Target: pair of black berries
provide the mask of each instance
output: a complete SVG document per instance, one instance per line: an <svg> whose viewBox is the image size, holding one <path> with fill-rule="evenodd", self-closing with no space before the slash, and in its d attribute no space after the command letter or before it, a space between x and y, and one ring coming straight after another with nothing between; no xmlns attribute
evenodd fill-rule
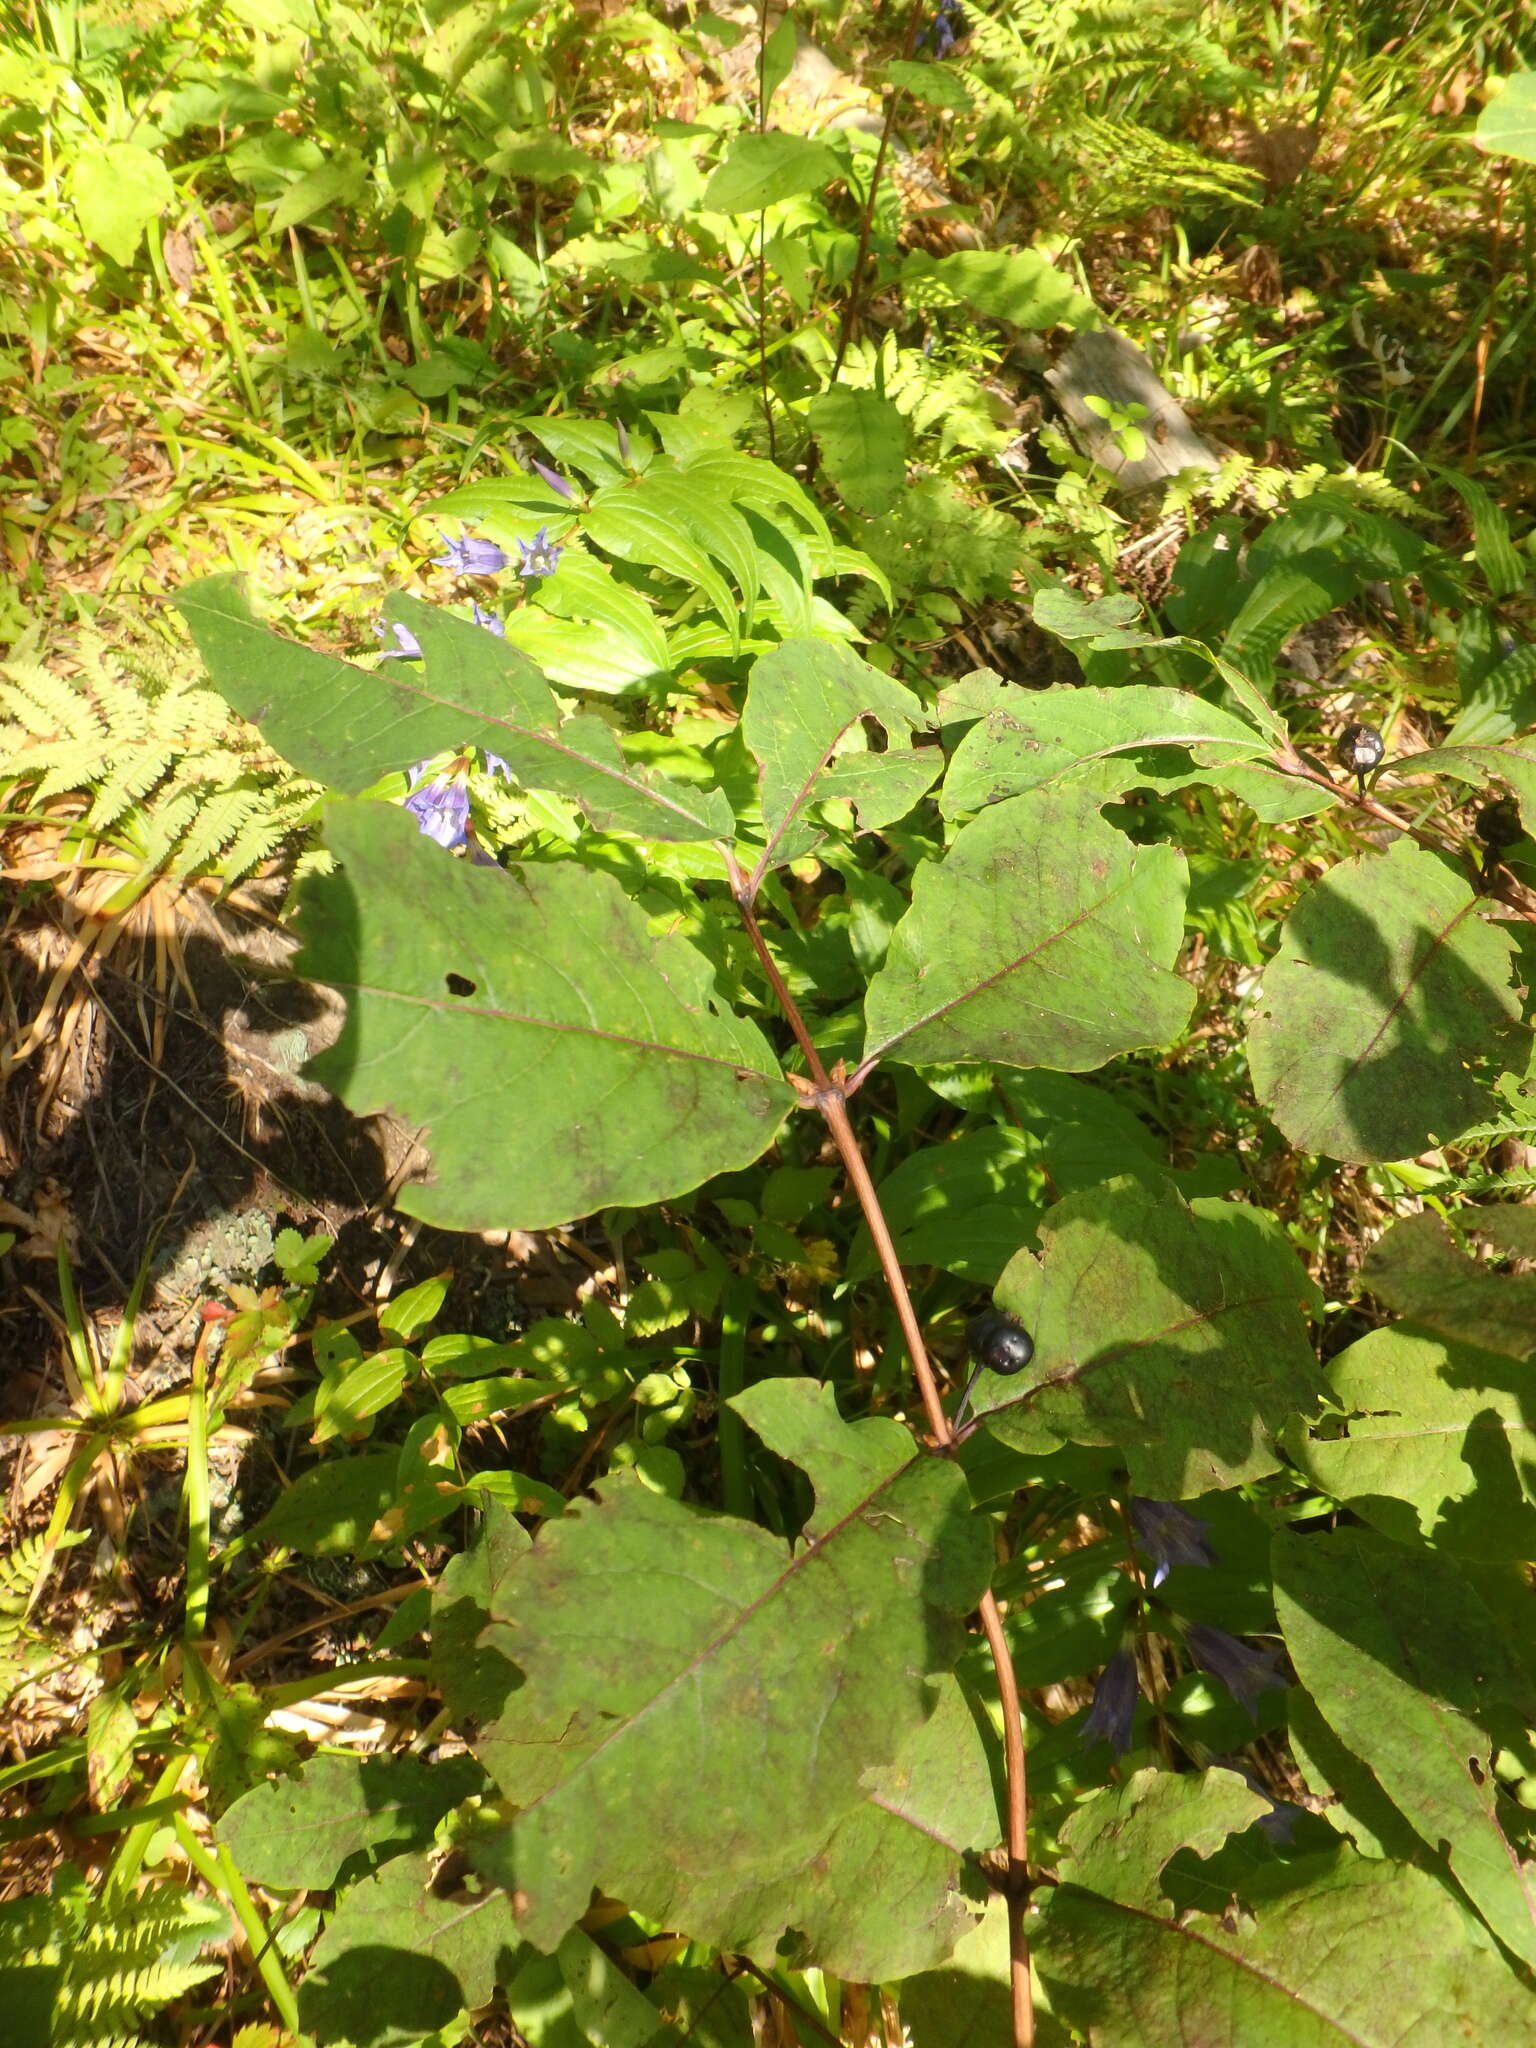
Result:
<svg viewBox="0 0 1536 2048"><path fill-rule="evenodd" d="M973 1317L967 1325L967 1346L974 1365L956 1410L953 1424L958 1428L965 1414L973 1388L983 1369L1006 1376L1018 1373L1028 1366L1034 1355L1034 1340L1017 1319L1001 1311L989 1309Z"/></svg>
<svg viewBox="0 0 1536 2048"><path fill-rule="evenodd" d="M1498 865L1502 853L1524 836L1517 806L1508 798L1485 805L1476 818L1475 831L1485 850L1483 876L1487 880ZM1385 748L1382 733L1372 726L1358 722L1346 728L1337 742L1337 756L1342 766L1356 778L1359 795L1364 796L1368 779L1384 760Z"/></svg>

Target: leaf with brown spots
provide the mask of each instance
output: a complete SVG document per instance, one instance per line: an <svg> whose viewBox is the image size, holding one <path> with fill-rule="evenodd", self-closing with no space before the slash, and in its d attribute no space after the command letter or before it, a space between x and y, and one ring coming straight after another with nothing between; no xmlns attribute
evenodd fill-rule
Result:
<svg viewBox="0 0 1536 2048"><path fill-rule="evenodd" d="M706 958L677 934L652 934L647 917L610 876L569 863L525 866L509 873L452 859L420 834L408 813L379 803L336 801L327 813L327 839L340 867L303 885L299 973L342 990L348 1009L342 1036L307 1071L362 1115L389 1109L423 1131L434 1178L403 1189L398 1206L431 1223L458 1229L546 1227L616 1203L642 1207L752 1162L769 1144L793 1100L762 1034L719 1002Z"/></svg>
<svg viewBox="0 0 1536 2048"><path fill-rule="evenodd" d="M1403 839L1384 856L1365 855L1341 864L1305 894L1286 921L1280 953L1267 969L1247 1037L1255 1090L1289 1140L1308 1151L1354 1162L1394 1161L1415 1156L1432 1144L1450 1142L1487 1111L1490 1085L1505 1068L1523 1070L1531 1042L1512 981L1514 943L1507 930L1479 916L1479 900L1449 863Z"/></svg>
<svg viewBox="0 0 1536 2048"><path fill-rule="evenodd" d="M864 1067L886 1057L910 1064L980 1062L1084 1072L1136 1047L1165 1044L1183 1029L1194 994L1175 972L1188 874L1184 856L1170 845L1136 846L1100 817L1101 796L1076 788L1047 788L993 804L960 830L943 861L926 862L915 874L911 907L895 929L886 963L868 988Z"/></svg>
<svg viewBox="0 0 1536 2048"><path fill-rule="evenodd" d="M1176 1855L1181 1869L1221 1851L1225 1836L1242 1832L1265 1807L1231 1770L1213 1769L1200 1775L1145 1772L1084 1802L1063 1829L1062 1882L1047 1894L1034 1945L1053 2012L1097 2048L1447 2048L1447 2044L1527 2040L1536 2021L1536 2004L1489 1948L1467 1941L1461 1907L1427 1872L1358 1855L1344 1845L1285 1860L1246 1858L1232 1900L1230 1859L1210 1886L1214 1911L1178 1911L1163 1877Z"/></svg>
<svg viewBox="0 0 1536 2048"><path fill-rule="evenodd" d="M928 1961L954 1921L947 1894L956 1860L978 1825L964 1798L933 1784L906 1785L902 1765L924 1763L912 1747L936 1707L936 1684L967 1640L961 1621L988 1584L991 1526L972 1514L959 1466L915 1451L909 1432L888 1418L842 1423L831 1387L784 1377L762 1381L732 1403L772 1450L808 1471L818 1506L791 1549L765 1529L653 1494L633 1475L612 1479L543 1531L492 1591L493 1621L482 1640L520 1667L526 1678L476 1749L518 1811L507 1832L476 1863L513 1893L522 1933L548 1951L587 1907L594 1884L659 1924L772 1963L787 1924L803 1928L818 1950L871 1973ZM884 1875L840 1917L825 1885L846 1882L860 1855ZM879 1803L844 1841L838 1835L867 1801ZM951 1781L971 1784L962 1755ZM932 1855L935 1831L951 1846Z"/></svg>
<svg viewBox="0 0 1536 2048"><path fill-rule="evenodd" d="M1003 1274L995 1298L1031 1330L1036 1352L1024 1375L981 1376L975 1406L994 1435L1023 1452L1046 1453L1065 1443L1121 1447L1137 1493L1160 1499L1188 1498L1262 1477L1280 1463L1273 1441L1294 1413L1315 1410L1322 1388L1305 1325L1321 1301L1273 1216L1237 1203L1205 1198L1189 1206L1171 1185L1152 1175L1143 1182L1122 1178L1062 1200L1042 1221L1043 1259L1021 1250Z"/></svg>

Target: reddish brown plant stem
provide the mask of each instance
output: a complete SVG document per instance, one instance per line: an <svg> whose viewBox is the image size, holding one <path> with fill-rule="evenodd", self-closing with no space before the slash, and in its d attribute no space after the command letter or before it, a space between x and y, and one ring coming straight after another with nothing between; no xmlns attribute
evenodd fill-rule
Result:
<svg viewBox="0 0 1536 2048"><path fill-rule="evenodd" d="M1470 844L1412 823L1368 794L1358 793L1309 765L1296 754L1278 754L1277 763L1284 772L1328 790L1378 822L1404 834L1429 851L1461 859L1470 851ZM1527 893L1518 884L1493 880L1484 883L1484 893L1526 920L1536 922L1536 908L1522 899ZM1412 755L1394 765L1411 770Z"/></svg>
<svg viewBox="0 0 1536 2048"><path fill-rule="evenodd" d="M864 1215L902 1330L936 1450L947 1456L955 1449L955 1433L945 1412L902 1267L872 1179L847 1112L844 1073L841 1063L829 1074L764 939L753 910L753 889L733 855L726 853L727 869L747 934L806 1061L811 1080L791 1076L806 1106L815 1108L825 1120ZM1030 1957L1025 1921L1028 1894L1027 1771L1019 1690L999 1610L989 1589L979 1603L979 1616L996 1668L1003 1725L1007 1800L1006 1827L1009 1881L1007 1887L1014 2048L1034 2048L1035 2034Z"/></svg>

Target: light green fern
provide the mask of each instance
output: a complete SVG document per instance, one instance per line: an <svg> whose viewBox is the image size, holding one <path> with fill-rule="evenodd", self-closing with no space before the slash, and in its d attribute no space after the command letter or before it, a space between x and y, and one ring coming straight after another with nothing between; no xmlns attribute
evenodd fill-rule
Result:
<svg viewBox="0 0 1536 2048"><path fill-rule="evenodd" d="M222 1963L201 1956L207 1944L228 1938L229 1922L221 1906L166 1884L121 1903L92 1888L75 1868L65 1865L57 1875L50 1896L22 1898L0 1908L0 1976L20 1987L32 2028L54 2048L138 2048L142 2024L221 1969Z"/></svg>
<svg viewBox="0 0 1536 2048"><path fill-rule="evenodd" d="M214 874L230 886L252 873L310 819L320 791L294 774L245 727L193 669L137 647L117 648L95 634L83 633L70 649L70 668L25 648L0 668L0 749L7 809L38 812L66 794L87 799L78 830L131 855L145 878L163 874L176 881Z"/></svg>

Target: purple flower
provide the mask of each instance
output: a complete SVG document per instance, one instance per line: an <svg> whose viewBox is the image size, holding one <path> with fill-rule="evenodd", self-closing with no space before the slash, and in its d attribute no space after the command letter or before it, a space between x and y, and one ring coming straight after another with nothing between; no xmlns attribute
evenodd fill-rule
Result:
<svg viewBox="0 0 1536 2048"><path fill-rule="evenodd" d="M499 615L482 609L477 602L472 601L473 622L500 638L505 638L505 622Z"/></svg>
<svg viewBox="0 0 1536 2048"><path fill-rule="evenodd" d="M458 539L444 539L445 554L431 559L434 565L451 567L458 575L493 575L506 568L511 560L494 542L465 536Z"/></svg>
<svg viewBox="0 0 1536 2048"><path fill-rule="evenodd" d="M484 759L488 770L494 774L498 774L509 781L513 780L512 772L508 763L498 755L485 750Z"/></svg>
<svg viewBox="0 0 1536 2048"><path fill-rule="evenodd" d="M1174 1567L1186 1565L1210 1567L1217 1557L1204 1539L1210 1524L1193 1517L1177 1504L1133 1496L1129 1503L1129 1514L1137 1542L1153 1563L1152 1588L1159 1588Z"/></svg>
<svg viewBox="0 0 1536 2048"><path fill-rule="evenodd" d="M536 459L531 459L531 467L548 486L567 500L574 500L575 494L570 484L555 471Z"/></svg>
<svg viewBox="0 0 1536 2048"><path fill-rule="evenodd" d="M1270 1810L1259 1818L1256 1825L1277 1847L1290 1847L1295 1829L1306 1810L1290 1802L1276 1800L1260 1780L1239 1761L1228 1757L1212 1757L1212 1767L1228 1770L1239 1776L1250 1791L1267 1802Z"/></svg>
<svg viewBox="0 0 1536 2048"><path fill-rule="evenodd" d="M548 539L548 527L541 527L531 543L518 541L521 554L519 573L525 577L539 579L554 575L564 549Z"/></svg>
<svg viewBox="0 0 1536 2048"><path fill-rule="evenodd" d="M1281 1665L1281 1652L1276 1649L1259 1650L1218 1628L1196 1623L1184 1627L1186 1645L1197 1663L1224 1685L1234 1699L1244 1707L1251 1719L1257 1721L1257 1699L1267 1689L1283 1689L1289 1684Z"/></svg>
<svg viewBox="0 0 1536 2048"><path fill-rule="evenodd" d="M468 791L457 772L439 775L407 796L404 807L416 817L422 833L447 850L454 850L466 843L469 812ZM422 762L410 773L413 784L423 773L427 764Z"/></svg>
<svg viewBox="0 0 1536 2048"><path fill-rule="evenodd" d="M956 45L959 34L964 33L965 25L957 0L941 0L930 24L919 38L916 46L919 50L931 46L934 57L942 62Z"/></svg>
<svg viewBox="0 0 1536 2048"><path fill-rule="evenodd" d="M1081 1731L1084 1748L1091 1751L1100 1741L1107 1741L1116 1756L1122 1756L1132 1747L1134 1718L1138 1697L1138 1679L1134 1656L1130 1650L1122 1648L1114 1653L1097 1682L1091 1706Z"/></svg>
<svg viewBox="0 0 1536 2048"><path fill-rule="evenodd" d="M376 622L374 630L379 637L385 638L392 633L398 643L396 647L384 649L381 659L394 659L419 660L423 658L421 646L409 628L397 621Z"/></svg>

